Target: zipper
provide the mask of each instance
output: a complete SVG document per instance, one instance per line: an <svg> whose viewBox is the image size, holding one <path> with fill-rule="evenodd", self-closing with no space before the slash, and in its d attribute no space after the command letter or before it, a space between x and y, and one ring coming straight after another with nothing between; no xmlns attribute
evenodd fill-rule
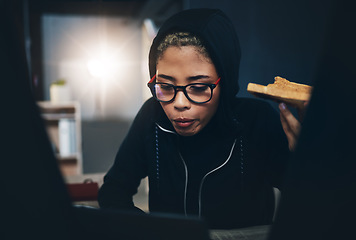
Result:
<svg viewBox="0 0 356 240"><path fill-rule="evenodd" d="M184 197L184 212L186 217L187 215L187 209L186 207L187 203L186 199L187 197L187 193L188 177L188 171L187 166L179 150L178 152L184 166L185 172L185 180Z"/></svg>
<svg viewBox="0 0 356 240"><path fill-rule="evenodd" d="M184 194L184 203L183 201L184 207L184 213L186 217L187 215L186 201L187 195L188 175L188 171L187 166L182 156L180 151L178 149L178 153L183 164L185 173L185 177ZM162 127L158 124L156 122L156 124L162 131L176 135L178 134L174 131L168 130Z"/></svg>
<svg viewBox="0 0 356 240"><path fill-rule="evenodd" d="M231 149L228 157L223 164L222 164L216 168L212 170L206 174L204 176L201 181L199 191L199 203L198 201L199 207L199 217L201 217L201 198L202 188L205 180L207 176L216 171L220 169L228 163L232 155L234 148L236 144L237 139L235 139Z"/></svg>
<svg viewBox="0 0 356 240"><path fill-rule="evenodd" d="M205 180L207 176L216 171L220 169L228 163L231 157L235 146L237 141L237 139L235 139L230 151L228 158L226 159L224 163L223 163L219 166L205 174L200 183L199 192L198 204L199 208L199 219L201 216L201 198L202 188ZM181 153L178 149L178 152L183 164L185 172L185 178L184 197L184 213L186 217L187 215L187 211L186 207L187 201L187 195L188 175L188 171L187 166L182 155L181 154ZM173 133L171 134L177 135L177 133L173 131L165 129L158 124L156 123L157 126L163 131L169 133Z"/></svg>

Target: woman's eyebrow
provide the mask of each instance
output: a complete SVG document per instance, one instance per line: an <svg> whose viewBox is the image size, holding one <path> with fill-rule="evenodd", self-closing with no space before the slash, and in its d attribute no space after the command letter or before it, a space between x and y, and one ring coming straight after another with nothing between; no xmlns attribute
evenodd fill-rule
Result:
<svg viewBox="0 0 356 240"><path fill-rule="evenodd" d="M208 79L211 77L207 75L195 75L197 76L192 76L188 78L188 80L195 81L195 80Z"/></svg>
<svg viewBox="0 0 356 240"><path fill-rule="evenodd" d="M157 77L160 78L167 79L165 80L175 81L175 78L174 77L162 74L158 74Z"/></svg>
<svg viewBox="0 0 356 240"><path fill-rule="evenodd" d="M211 77L207 75L197 75L195 76L191 76L187 78L189 81L193 81L205 79L210 79ZM171 81L175 81L177 80L173 77L168 75L162 74L158 74L157 77L163 79L165 79Z"/></svg>

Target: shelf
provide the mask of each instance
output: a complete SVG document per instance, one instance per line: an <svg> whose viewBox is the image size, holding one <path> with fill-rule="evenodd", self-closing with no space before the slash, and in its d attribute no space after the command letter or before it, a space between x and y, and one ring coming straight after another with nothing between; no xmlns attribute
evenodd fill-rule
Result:
<svg viewBox="0 0 356 240"><path fill-rule="evenodd" d="M77 162L78 160L78 158L77 154L69 155L71 156L61 156L60 154L56 154L56 157L58 161L63 162Z"/></svg>
<svg viewBox="0 0 356 240"><path fill-rule="evenodd" d="M46 121L59 121L59 120L64 118L69 119L75 119L75 114L56 113L55 114L47 113L43 113L42 116Z"/></svg>
<svg viewBox="0 0 356 240"><path fill-rule="evenodd" d="M40 108L41 108L41 112L47 113L48 112L58 112L75 113L76 111L76 109L79 104L78 102L59 103L55 103L48 101L38 101L37 103Z"/></svg>
<svg viewBox="0 0 356 240"><path fill-rule="evenodd" d="M55 103L48 101L39 101L38 105L41 112L41 115L44 120L46 125L46 129L52 144L54 152L58 161L58 163L63 175L75 175L82 174L82 160L81 137L81 125L80 106L78 102L59 103Z"/></svg>

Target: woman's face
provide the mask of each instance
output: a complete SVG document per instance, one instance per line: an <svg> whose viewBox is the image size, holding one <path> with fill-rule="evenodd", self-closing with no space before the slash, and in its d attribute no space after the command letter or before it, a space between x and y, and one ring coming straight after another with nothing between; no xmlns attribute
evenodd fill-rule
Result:
<svg viewBox="0 0 356 240"><path fill-rule="evenodd" d="M168 47L163 54L158 60L156 68L156 82L165 83L169 83L178 86L184 86L191 83L207 83L212 84L216 82L218 78L217 72L211 60L205 57L192 46L186 46L182 47ZM209 102L201 104L194 103L188 100L182 91L178 91L174 100L167 103L160 103L165 113L171 122L174 128L179 135L186 136L191 136L202 130L208 123L216 112L219 103L220 87L218 84L214 89L212 98Z"/></svg>

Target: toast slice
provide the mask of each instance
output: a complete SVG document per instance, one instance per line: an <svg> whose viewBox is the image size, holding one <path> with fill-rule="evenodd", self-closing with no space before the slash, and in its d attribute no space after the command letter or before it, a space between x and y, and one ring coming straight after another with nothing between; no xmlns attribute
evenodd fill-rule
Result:
<svg viewBox="0 0 356 240"><path fill-rule="evenodd" d="M270 99L275 101L279 103L279 102L283 102L294 107L301 108L303 107L305 101L309 101L312 91L312 87L308 85L291 82L281 77L277 76L274 83L266 86L258 84L253 83L249 83L247 87L247 91L254 95L254 96L266 99Z"/></svg>

